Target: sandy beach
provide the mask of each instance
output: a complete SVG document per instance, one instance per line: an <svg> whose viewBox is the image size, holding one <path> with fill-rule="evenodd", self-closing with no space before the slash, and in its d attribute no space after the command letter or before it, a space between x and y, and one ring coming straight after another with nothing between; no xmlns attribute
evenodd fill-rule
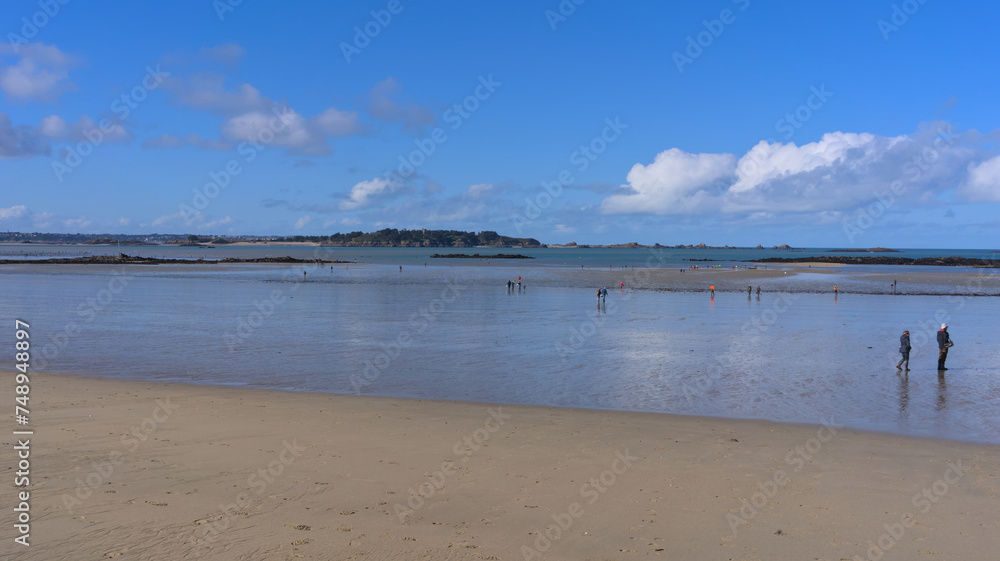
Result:
<svg viewBox="0 0 1000 561"><path fill-rule="evenodd" d="M863 432L837 427L837 419L818 420L814 426L653 414L297 393L108 380L46 374L33 377L30 494L30 546L15 545L13 524L3 524L5 560L82 559L632 559L636 558L765 560L782 559L988 559L1000 545L1000 447ZM7 471L15 469L12 436L5 439ZM14 487L3 495L11 505Z"/></svg>

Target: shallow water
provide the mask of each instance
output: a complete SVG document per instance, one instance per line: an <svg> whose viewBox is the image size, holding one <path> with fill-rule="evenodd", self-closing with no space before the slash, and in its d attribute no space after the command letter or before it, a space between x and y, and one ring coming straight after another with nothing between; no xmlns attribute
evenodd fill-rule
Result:
<svg viewBox="0 0 1000 561"><path fill-rule="evenodd" d="M329 392L648 411L802 422L828 420L851 427L1000 444L1000 383L995 325L1000 299L986 296L896 296L777 291L830 283L832 276L819 272L772 279L760 299L738 292L660 291L656 279L631 278L627 290L610 290L605 306L598 309L594 292L596 271L580 273L571 267L461 266L405 267L375 265L326 268L235 266L209 270L180 267L0 266L0 317L30 322L36 370L118 377ZM935 331L946 320L956 341L943 380L936 370ZM914 348L908 377L896 373L898 338L903 329L910 329ZM502 282L525 274L526 290L506 291ZM863 281L837 271L842 287ZM1 336L13 346L13 327Z"/></svg>

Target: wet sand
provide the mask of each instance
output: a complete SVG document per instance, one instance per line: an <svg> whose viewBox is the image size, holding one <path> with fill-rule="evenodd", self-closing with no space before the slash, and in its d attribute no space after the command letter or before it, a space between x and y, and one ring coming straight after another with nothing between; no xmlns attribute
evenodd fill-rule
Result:
<svg viewBox="0 0 1000 561"><path fill-rule="evenodd" d="M13 544L13 524L3 524L4 558L23 560L80 559L601 559L712 559L988 559L1000 548L1000 447L847 430L829 418L825 427L652 414L281 392L92 379L44 374L33 377L31 457L31 547Z"/></svg>

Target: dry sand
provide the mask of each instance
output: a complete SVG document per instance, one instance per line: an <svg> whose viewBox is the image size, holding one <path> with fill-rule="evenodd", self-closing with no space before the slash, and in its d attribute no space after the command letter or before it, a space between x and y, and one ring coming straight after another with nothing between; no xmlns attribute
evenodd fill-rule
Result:
<svg viewBox="0 0 1000 561"><path fill-rule="evenodd" d="M912 438L828 427L651 414L277 392L37 375L32 380L30 547L14 544L11 483L3 494L3 560L189 559L446 559L549 559L808 560L880 559L993 560L1000 547L1000 447ZM13 481L13 441L9 435L3 445L8 480Z"/></svg>

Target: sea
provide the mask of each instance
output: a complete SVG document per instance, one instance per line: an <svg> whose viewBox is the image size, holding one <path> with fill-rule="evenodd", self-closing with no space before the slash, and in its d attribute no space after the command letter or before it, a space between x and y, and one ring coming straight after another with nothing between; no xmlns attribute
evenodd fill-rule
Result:
<svg viewBox="0 0 1000 561"><path fill-rule="evenodd" d="M0 319L8 323L0 338L13 350L16 319L30 324L33 372L299 391L667 413L788 422L831 423L866 430L1000 444L1000 376L996 318L1000 316L1000 269L887 266L754 265L751 259L828 255L828 248L797 250L589 249L322 248L298 246L250 246L206 248L157 246L107 247L24 245L0 245ZM119 254L183 259L280 256L342 261L334 264L4 265L1 260ZM892 257L958 256L996 259L998 251L907 249ZM937 371L936 333L945 322L955 342L944 374ZM431 259L433 253L521 254L533 259ZM910 372L897 371L899 336L905 328L911 332ZM595 295L602 286L609 290L603 303Z"/></svg>

